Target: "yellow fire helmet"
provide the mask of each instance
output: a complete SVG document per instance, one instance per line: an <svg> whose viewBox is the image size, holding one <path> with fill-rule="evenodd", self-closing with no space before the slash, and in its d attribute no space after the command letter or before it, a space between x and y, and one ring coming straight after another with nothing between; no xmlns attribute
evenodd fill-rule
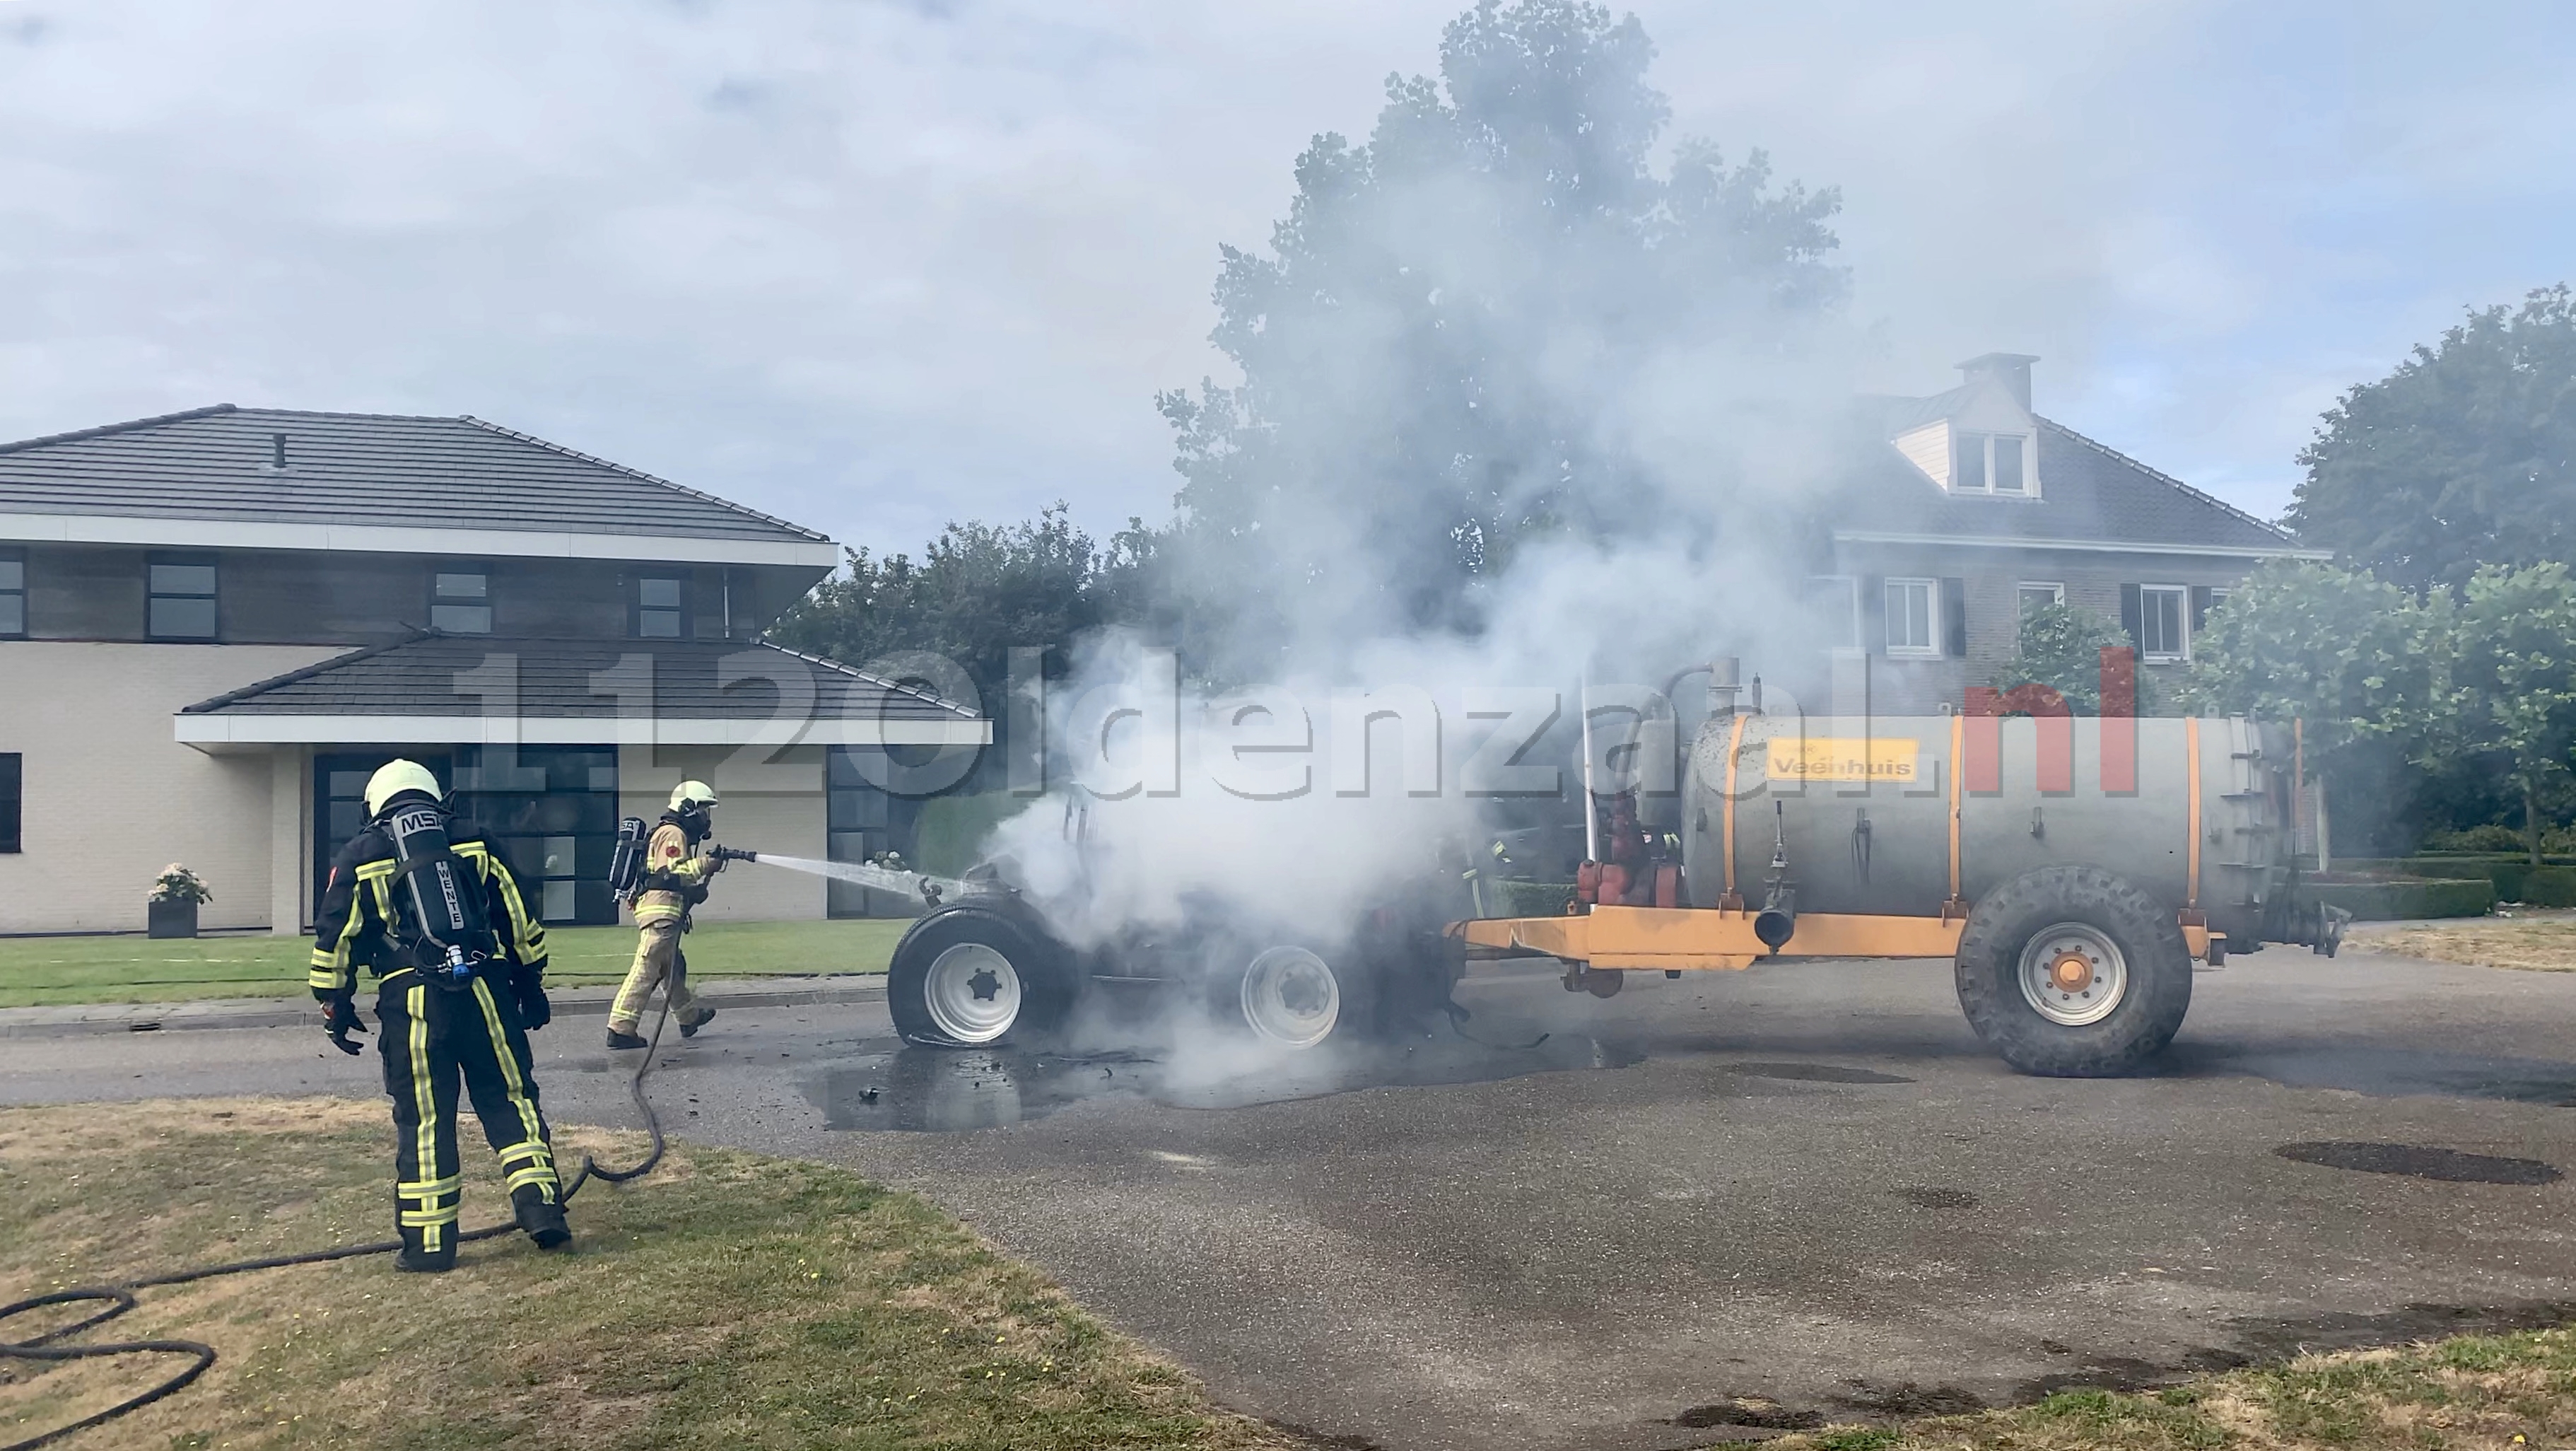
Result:
<svg viewBox="0 0 2576 1451"><path fill-rule="evenodd" d="M396 759L381 767L372 774L364 790L364 800L370 816L381 814L388 802L397 795L409 792L419 792L434 800L441 799L443 792L438 780L429 769L417 762L406 759Z"/></svg>
<svg viewBox="0 0 2576 1451"><path fill-rule="evenodd" d="M720 802L715 790L704 782L693 780L685 780L671 794L668 809L674 812L683 812L693 805L709 809L716 807Z"/></svg>

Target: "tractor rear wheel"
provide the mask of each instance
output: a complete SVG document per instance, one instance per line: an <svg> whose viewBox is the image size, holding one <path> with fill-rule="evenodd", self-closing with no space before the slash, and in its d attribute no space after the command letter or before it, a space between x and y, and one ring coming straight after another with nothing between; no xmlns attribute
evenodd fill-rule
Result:
<svg viewBox="0 0 2576 1451"><path fill-rule="evenodd" d="M1374 1020L1375 1010L1364 967L1356 970L1347 959L1337 963L1301 945L1276 944L1248 952L1235 946L1210 978L1210 1009L1219 1022L1233 1026L1264 1046L1295 1051L1313 1048L1338 1034L1351 1037Z"/></svg>
<svg viewBox="0 0 2576 1451"><path fill-rule="evenodd" d="M1074 984L1062 948L991 912L959 907L924 918L907 931L888 968L888 1008L898 1031L906 1040L931 1047L991 1047L1040 1035L1059 1027L1071 1011Z"/></svg>
<svg viewBox="0 0 2576 1451"><path fill-rule="evenodd" d="M1973 909L1960 941L1955 965L1958 996L1973 1029L2009 1064L2022 1072L2044 1076L2099 1077L2129 1073L2172 1041L2187 1013L2192 985L2191 960L2175 913L2128 881L2096 866L2056 866L2030 871L1988 893Z"/></svg>

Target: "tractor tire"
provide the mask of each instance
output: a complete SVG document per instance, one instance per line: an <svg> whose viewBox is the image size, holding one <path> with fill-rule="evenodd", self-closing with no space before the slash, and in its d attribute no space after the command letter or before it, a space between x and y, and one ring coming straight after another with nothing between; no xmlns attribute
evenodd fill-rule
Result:
<svg viewBox="0 0 2576 1451"><path fill-rule="evenodd" d="M2040 1076L2105 1077L2129 1074L2170 1043L2187 1013L2194 974L2175 911L2115 874L2094 866L2037 868L1994 889L1976 904L1960 940L1955 965L1958 997L1970 1023L1981 1039L2017 1071Z"/></svg>
<svg viewBox="0 0 2576 1451"><path fill-rule="evenodd" d="M1327 956L1296 943L1274 943L1253 947L1221 945L1208 977L1208 1008L1217 1023L1274 1050L1305 1051L1336 1038L1346 1040L1367 1034L1378 1019L1374 974L1352 954Z"/></svg>
<svg viewBox="0 0 2576 1451"><path fill-rule="evenodd" d="M917 921L898 946L888 967L888 1008L898 1033L908 1042L931 1047L991 1047L1037 1040L1062 1027L1071 1014L1077 985L1065 949L992 911L952 907Z"/></svg>

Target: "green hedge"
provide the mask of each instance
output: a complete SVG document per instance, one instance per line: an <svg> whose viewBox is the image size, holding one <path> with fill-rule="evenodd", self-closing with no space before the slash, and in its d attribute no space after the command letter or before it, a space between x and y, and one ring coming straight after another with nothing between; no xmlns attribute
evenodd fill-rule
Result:
<svg viewBox="0 0 2576 1451"><path fill-rule="evenodd" d="M1485 916L1496 917L1562 916L1575 891L1574 884L1489 879L1482 882L1482 897Z"/></svg>
<svg viewBox="0 0 2576 1451"><path fill-rule="evenodd" d="M923 802L916 822L914 859L909 865L934 875L956 877L979 862L984 841L996 826L1031 804L1029 799L1002 792L934 797Z"/></svg>
<svg viewBox="0 0 2576 1451"><path fill-rule="evenodd" d="M2356 920L2373 921L2484 916L2497 899L2496 888L2490 880L2408 879L2347 883L2310 883L2307 888L2317 899L2350 912Z"/></svg>
<svg viewBox="0 0 2576 1451"><path fill-rule="evenodd" d="M2458 853L2398 859L2336 859L2336 873L2449 880L2483 877L2492 883L2496 900L2554 907L2576 906L2576 863L2565 857L2548 859L2552 864L2533 869L2526 856Z"/></svg>

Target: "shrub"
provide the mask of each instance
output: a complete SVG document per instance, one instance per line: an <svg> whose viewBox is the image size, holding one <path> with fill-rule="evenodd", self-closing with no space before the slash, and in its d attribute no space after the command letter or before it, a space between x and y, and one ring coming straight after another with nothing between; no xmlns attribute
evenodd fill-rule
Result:
<svg viewBox="0 0 2576 1451"><path fill-rule="evenodd" d="M2462 829L2437 831L2427 834L2419 846L2422 851L2432 852L2513 853L2526 849L2521 832L2509 826L2491 823Z"/></svg>
<svg viewBox="0 0 2576 1451"><path fill-rule="evenodd" d="M212 892L198 876L182 864L172 862L160 873L148 898L149 902L183 902L203 904L212 900Z"/></svg>
<svg viewBox="0 0 2576 1451"><path fill-rule="evenodd" d="M2356 920L2375 921L2485 916L2497 897L2494 884L2487 880L2394 879L2373 881L2311 881L2310 890L2323 902L2350 912Z"/></svg>

